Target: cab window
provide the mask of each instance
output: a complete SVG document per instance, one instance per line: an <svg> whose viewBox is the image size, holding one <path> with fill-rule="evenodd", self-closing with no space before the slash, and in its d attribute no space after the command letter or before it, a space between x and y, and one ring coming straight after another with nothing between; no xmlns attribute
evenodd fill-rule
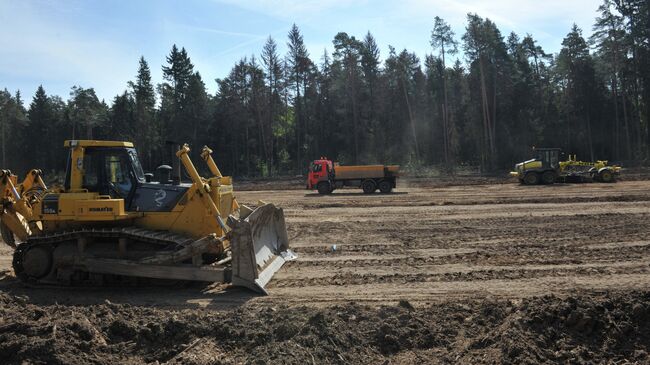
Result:
<svg viewBox="0 0 650 365"><path fill-rule="evenodd" d="M554 168L557 168L559 165L559 158L558 154L560 154L556 151L552 151L550 157L550 166Z"/></svg>
<svg viewBox="0 0 650 365"><path fill-rule="evenodd" d="M137 155L136 149L131 148L127 150L132 163L133 169L137 179L142 182L146 181L145 180L144 172Z"/></svg>
<svg viewBox="0 0 650 365"><path fill-rule="evenodd" d="M322 165L320 164L315 163L313 164L312 165L312 172L320 172L322 168Z"/></svg>
<svg viewBox="0 0 650 365"><path fill-rule="evenodd" d="M124 198L128 196L133 184L130 174L129 167L129 159L130 157L125 154L106 154L104 162L104 171L107 182L115 187Z"/></svg>
<svg viewBox="0 0 650 365"><path fill-rule="evenodd" d="M82 187L91 191L97 191L98 187L99 177L99 171L97 164L97 156L91 153L86 153L83 158L83 165L81 166L83 170L83 174Z"/></svg>

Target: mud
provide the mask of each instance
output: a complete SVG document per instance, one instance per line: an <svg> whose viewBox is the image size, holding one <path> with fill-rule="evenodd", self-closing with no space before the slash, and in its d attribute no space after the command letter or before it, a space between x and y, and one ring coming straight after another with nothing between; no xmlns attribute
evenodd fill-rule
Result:
<svg viewBox="0 0 650 365"><path fill-rule="evenodd" d="M650 182L640 180L615 183L526 187L515 184L441 185L400 185L394 194L367 195L346 189L325 197L304 190L240 191L239 200L248 204L264 199L284 208L292 246L300 258L280 269L268 287L270 295L262 298L243 290L224 287L195 285L167 288L116 288L90 289L27 287L16 281L10 270L10 249L0 248L0 362L44 364L165 363L189 364L272 363L308 364L517 363L572 363L627 362L648 363L650 306Z"/></svg>
<svg viewBox="0 0 650 365"><path fill-rule="evenodd" d="M597 297L580 295L563 298L548 296L518 300L473 300L415 307L407 301L377 307L348 303L323 308L275 306L263 307L248 306L227 312L201 309L170 311L156 308L107 303L92 306L32 305L24 298L1 294L0 357L4 363L65 364L123 363L216 364L317 363L348 364L352 363L395 364L430 363L509 363L518 364L548 362L575 363L629 361L647 362L650 343L650 294L639 292L606 294Z"/></svg>

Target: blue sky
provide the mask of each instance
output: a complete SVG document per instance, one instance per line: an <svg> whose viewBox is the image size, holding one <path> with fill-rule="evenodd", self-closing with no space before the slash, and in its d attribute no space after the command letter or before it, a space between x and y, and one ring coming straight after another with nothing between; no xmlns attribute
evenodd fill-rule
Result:
<svg viewBox="0 0 650 365"><path fill-rule="evenodd" d="M71 86L94 87L99 97L109 102L115 95L124 91L127 82L135 77L138 59L142 54L149 62L155 83L163 81L161 67L173 43L186 48L197 70L201 73L210 93L216 92L215 78L225 77L237 60L245 56L258 55L269 34L278 42L282 53L286 52L286 35L293 22L301 29L313 60L319 61L324 49L332 50L331 41L340 30L361 38L368 30L375 36L385 57L389 44L399 50L406 48L422 57L431 52L429 41L434 16L439 16L449 21L459 40L464 30L466 15L470 11L492 19L506 36L512 30L521 35L531 33L547 52L558 52L563 38L574 21L589 36L600 0L458 0L412 0L392 1L308 0L300 1L278 0L190 0L182 1L160 0L116 0L112 1L82 0L53 1L37 0L0 0L0 87L21 91L27 104L41 83L49 94L57 94L67 101Z"/></svg>

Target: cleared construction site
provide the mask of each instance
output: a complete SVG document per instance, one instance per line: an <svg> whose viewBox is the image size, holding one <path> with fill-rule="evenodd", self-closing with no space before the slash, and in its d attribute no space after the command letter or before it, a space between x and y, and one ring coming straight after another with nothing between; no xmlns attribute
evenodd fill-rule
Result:
<svg viewBox="0 0 650 365"><path fill-rule="evenodd" d="M12 249L4 244L0 253L0 357L6 363L131 363L223 364L236 363L378 363L401 364L424 363L484 363L593 362L610 361L647 362L650 270L650 231L646 228L650 212L650 181L620 181L615 184L563 184L527 186L506 180L463 179L462 183L402 179L392 194L365 194L357 190L340 190L325 196L288 182L235 184L237 200L244 205L263 200L283 208L289 241L298 258L285 263L266 286L267 297L226 283L87 288L23 284L12 271Z"/></svg>
<svg viewBox="0 0 650 365"><path fill-rule="evenodd" d="M530 364L650 364L650 27L650 0L518 1L152 1L22 1L0 1L0 215L0 365L156 365L289 364L293 365Z"/></svg>

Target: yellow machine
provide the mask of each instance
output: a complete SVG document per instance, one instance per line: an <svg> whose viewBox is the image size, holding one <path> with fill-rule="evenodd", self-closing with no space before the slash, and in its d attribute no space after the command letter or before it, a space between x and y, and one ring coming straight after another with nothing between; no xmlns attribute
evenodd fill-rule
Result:
<svg viewBox="0 0 650 365"><path fill-rule="evenodd" d="M188 145L175 149L174 168L161 165L159 180L154 182L151 174L144 174L133 144L128 142L81 140L65 141L70 151L64 188L47 189L39 170L31 170L21 183L9 170L0 170L0 231L5 242L14 248L13 267L17 277L29 283L68 285L83 284L96 285L136 281L140 278L224 282L266 293L264 287L284 262L296 258L289 248L283 210L262 202L254 209L238 204L233 193L231 177L223 176L211 156L211 150L204 146L201 155L212 175L209 179L201 177L190 159ZM181 163L192 183L181 183Z"/></svg>
<svg viewBox="0 0 650 365"><path fill-rule="evenodd" d="M510 175L517 178L522 183L527 185L546 184L552 184L556 182L576 182L595 181L608 183L616 181L616 177L620 175L620 166L612 165L608 165L608 161L585 162L577 160L576 155L569 155L568 161L560 161L560 148L534 148L535 158L519 163L515 165L515 171L510 172Z"/></svg>

